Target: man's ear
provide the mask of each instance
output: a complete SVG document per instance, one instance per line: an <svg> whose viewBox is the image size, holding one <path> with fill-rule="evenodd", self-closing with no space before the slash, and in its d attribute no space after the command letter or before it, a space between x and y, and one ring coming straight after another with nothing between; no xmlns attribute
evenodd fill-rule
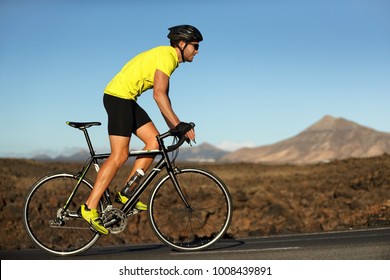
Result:
<svg viewBox="0 0 390 280"><path fill-rule="evenodd" d="M181 41L180 41L178 45L181 50L185 47L186 43L187 42Z"/></svg>

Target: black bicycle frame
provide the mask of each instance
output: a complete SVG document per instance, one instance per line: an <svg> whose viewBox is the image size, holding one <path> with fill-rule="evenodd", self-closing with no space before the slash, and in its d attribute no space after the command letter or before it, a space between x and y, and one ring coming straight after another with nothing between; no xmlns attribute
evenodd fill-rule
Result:
<svg viewBox="0 0 390 280"><path fill-rule="evenodd" d="M160 160L151 171L148 176L144 179L140 185L136 187L133 194L122 208L122 211L125 213L132 209L142 193L162 169L166 169L171 179L174 186L183 202L188 210L192 210L183 193L176 178L174 169L169 158L167 150L164 145L163 140L164 136L158 136L157 139L161 150L142 151L130 152L129 157L140 156L161 155L162 157Z"/></svg>
<svg viewBox="0 0 390 280"><path fill-rule="evenodd" d="M162 157L154 167L149 174L135 190L133 194L122 208L121 210L127 214L134 206L143 192L161 170L166 169L180 197L188 210L192 210L183 193L175 176L175 173L168 155L168 151L163 142L163 138L171 135L165 134L157 136L157 140L161 149L157 150L152 150L130 151L129 154L129 158L134 157L151 156L155 157L161 155ZM63 208L66 211L70 202L74 197L79 187L82 180L84 179L92 164L96 165L96 171L98 171L98 161L106 159L110 156L110 153L99 154L95 154L88 134L87 129L82 129L84 133L90 152L91 156L77 176L78 181L66 203ZM110 194L108 188L104 191L104 196L110 206L111 203Z"/></svg>

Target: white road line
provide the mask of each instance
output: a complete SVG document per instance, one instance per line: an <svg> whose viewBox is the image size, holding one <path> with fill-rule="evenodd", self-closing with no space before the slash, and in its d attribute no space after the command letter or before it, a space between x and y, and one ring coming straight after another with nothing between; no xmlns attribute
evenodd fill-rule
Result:
<svg viewBox="0 0 390 280"><path fill-rule="evenodd" d="M303 248L301 247L281 247L277 248L273 248L259 249L255 249L235 250L218 250L218 253L237 253L254 252L269 251L288 250L295 250ZM179 255L192 254L190 255L199 254L213 254L216 252L212 250L210 251L205 251L185 252L179 252L169 253L172 255Z"/></svg>

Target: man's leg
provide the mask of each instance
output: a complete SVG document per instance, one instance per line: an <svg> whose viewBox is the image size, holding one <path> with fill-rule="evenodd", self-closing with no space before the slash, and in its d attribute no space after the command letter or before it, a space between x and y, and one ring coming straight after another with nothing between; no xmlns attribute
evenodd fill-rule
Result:
<svg viewBox="0 0 390 280"><path fill-rule="evenodd" d="M98 173L96 181L88 199L87 198L86 205L91 209L96 209L99 201L101 197L115 176L120 167L127 161L128 157L129 149L130 137L110 135L111 154L109 157L104 163Z"/></svg>
<svg viewBox="0 0 390 280"><path fill-rule="evenodd" d="M158 143L156 139L158 132L156 128L152 122L148 122L142 126L136 131L136 135L143 141L145 145L144 150L151 150L158 149ZM134 163L133 167L127 179L127 183L138 169L142 169L146 171L154 160L154 156L142 156L137 158ZM128 201L128 197L124 196L119 191L116 195L116 201L120 202L124 204ZM138 210L143 211L147 210L147 205L140 201L138 201L134 207ZM131 190L135 187L130 186Z"/></svg>
<svg viewBox="0 0 390 280"><path fill-rule="evenodd" d="M159 148L158 143L156 137L159 134L155 126L152 122L149 122L137 129L136 134L143 142L146 146L142 149L145 150L152 150L157 149ZM154 159L154 155L149 157L145 156L143 157L138 157L135 161L132 169L127 179L127 181L129 181L131 177L135 174L136 170L141 168L142 169L146 172L149 167L152 163Z"/></svg>
<svg viewBox="0 0 390 280"><path fill-rule="evenodd" d="M79 211L82 217L98 232L102 234L106 235L110 232L104 226L97 210L97 206L100 199L104 192L107 188L116 174L119 169L123 164L127 160L128 156L130 137L114 136L110 136L111 154L102 166L103 167L99 170L97 178L93 188L85 204L80 207Z"/></svg>

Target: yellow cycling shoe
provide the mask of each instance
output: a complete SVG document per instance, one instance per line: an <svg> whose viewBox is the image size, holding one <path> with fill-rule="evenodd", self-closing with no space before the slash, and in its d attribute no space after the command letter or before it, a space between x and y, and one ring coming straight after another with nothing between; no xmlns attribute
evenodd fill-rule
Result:
<svg viewBox="0 0 390 280"><path fill-rule="evenodd" d="M124 195L121 194L121 192L117 192L115 197L115 201L123 204L127 204L126 203L128 200L128 198ZM135 206L135 210L136 209L140 211L146 211L147 209L147 205L140 201L138 201Z"/></svg>
<svg viewBox="0 0 390 280"><path fill-rule="evenodd" d="M94 230L101 234L106 235L109 233L108 229L107 229L103 226L102 221L97 210L98 209L90 209L84 204L80 206L79 212L83 219L87 221Z"/></svg>
<svg viewBox="0 0 390 280"><path fill-rule="evenodd" d="M147 205L140 201L139 200L136 204L135 208L140 211L146 211L147 209Z"/></svg>

